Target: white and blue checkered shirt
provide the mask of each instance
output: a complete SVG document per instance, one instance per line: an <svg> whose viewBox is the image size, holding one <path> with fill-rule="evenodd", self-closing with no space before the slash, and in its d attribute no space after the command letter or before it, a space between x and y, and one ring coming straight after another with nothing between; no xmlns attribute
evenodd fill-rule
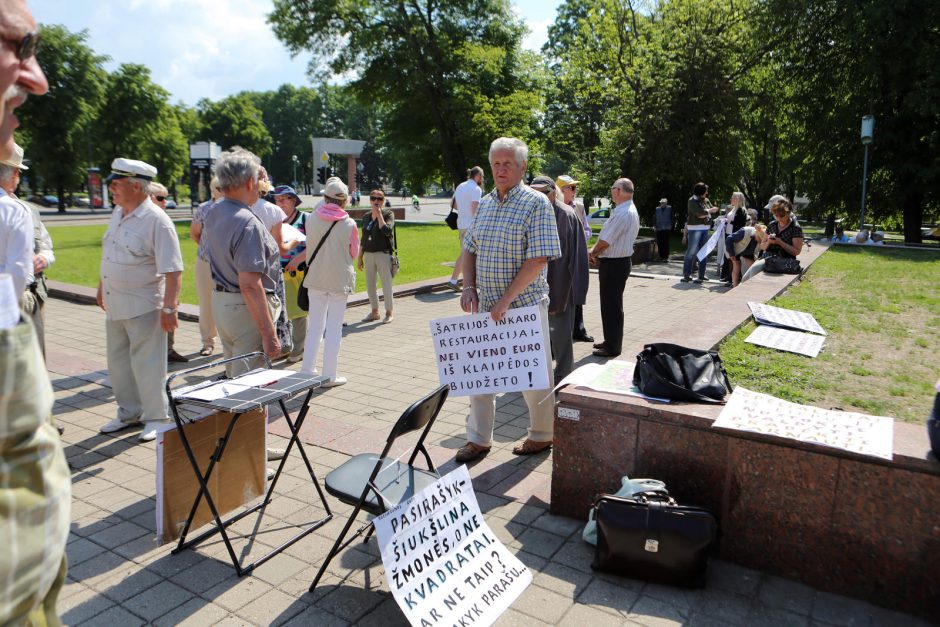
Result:
<svg viewBox="0 0 940 627"><path fill-rule="evenodd" d="M476 283L480 311L488 311L502 296L518 273L526 260L543 257L551 260L560 257L561 253L554 213L547 196L520 183L509 191L501 202L496 189L482 198L473 222L465 236L464 249L476 255ZM545 268L510 305L515 308L537 305L549 295Z"/></svg>

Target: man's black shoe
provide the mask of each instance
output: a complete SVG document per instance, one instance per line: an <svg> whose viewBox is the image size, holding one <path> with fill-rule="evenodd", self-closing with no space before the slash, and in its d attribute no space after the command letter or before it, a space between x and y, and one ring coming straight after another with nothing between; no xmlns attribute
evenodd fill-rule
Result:
<svg viewBox="0 0 940 627"><path fill-rule="evenodd" d="M581 335L574 335L573 338L574 341L592 343L594 340L593 336L585 334Z"/></svg>
<svg viewBox="0 0 940 627"><path fill-rule="evenodd" d="M168 351L167 358L169 362L184 363L190 361L186 356L181 355L173 349Z"/></svg>

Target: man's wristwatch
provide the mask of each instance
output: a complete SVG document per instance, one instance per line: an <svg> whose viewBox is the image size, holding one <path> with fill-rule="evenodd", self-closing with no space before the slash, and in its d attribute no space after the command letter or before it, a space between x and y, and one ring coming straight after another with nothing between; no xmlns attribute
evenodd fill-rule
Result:
<svg viewBox="0 0 940 627"><path fill-rule="evenodd" d="M177 312L177 308L173 308L163 307L160 311L164 314L169 315L173 314Z"/></svg>

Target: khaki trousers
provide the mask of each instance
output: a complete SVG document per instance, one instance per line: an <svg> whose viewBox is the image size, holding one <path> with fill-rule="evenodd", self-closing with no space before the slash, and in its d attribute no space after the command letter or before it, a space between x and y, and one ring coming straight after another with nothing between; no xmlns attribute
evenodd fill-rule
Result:
<svg viewBox="0 0 940 627"><path fill-rule="evenodd" d="M44 303L38 296L28 289L24 293L21 303L21 311L30 319L33 324L42 355L45 359L44 322Z"/></svg>
<svg viewBox="0 0 940 627"><path fill-rule="evenodd" d="M112 388L118 407L118 418L124 422L158 422L168 420L168 406L164 387L167 374L167 335L160 326L160 310L154 310L140 316L123 320L106 320L107 362Z"/></svg>
<svg viewBox="0 0 940 627"><path fill-rule="evenodd" d="M199 305L199 324L201 339L203 347L214 347L217 332L212 309L212 295L215 285L211 272L210 264L202 259L197 258L195 272L195 276Z"/></svg>
<svg viewBox="0 0 940 627"><path fill-rule="evenodd" d="M241 293L212 291L212 308L215 322L222 345L224 358L234 357L257 351L263 351L262 337L249 311ZM226 364L226 373L228 377L235 377L252 369L265 366L262 358L238 361ZM268 294L266 298L272 322L278 318L281 305L280 300L275 294Z"/></svg>
<svg viewBox="0 0 940 627"><path fill-rule="evenodd" d="M372 310L378 312L379 304L377 292L377 277L381 278L385 308L387 312L393 312L393 288L391 272L391 255L386 252L364 252L363 257L366 274L367 290Z"/></svg>
<svg viewBox="0 0 940 627"><path fill-rule="evenodd" d="M546 298L540 305L540 316L542 329L545 361L549 384L548 389L524 391L522 395L529 410L530 424L527 438L540 442L553 440L554 414L554 396L551 392L554 385L548 316L548 302ZM467 419L467 441L483 446L491 447L496 414L495 402L496 394L470 395L470 412Z"/></svg>

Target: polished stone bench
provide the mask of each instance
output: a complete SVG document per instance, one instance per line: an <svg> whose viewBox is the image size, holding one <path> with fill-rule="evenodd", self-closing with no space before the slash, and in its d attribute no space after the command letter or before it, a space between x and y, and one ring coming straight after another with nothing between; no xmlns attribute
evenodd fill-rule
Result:
<svg viewBox="0 0 940 627"><path fill-rule="evenodd" d="M682 403L652 403L639 398L568 387L561 391L555 426L551 504L551 513L584 519L595 494L617 491L620 476L660 478L680 503L707 507L717 515L720 527L719 554L723 559L809 584L814 587L936 620L940 604L940 462L928 458L929 444L924 425L894 423L894 458L890 461L778 437L711 427L722 407Z"/></svg>

